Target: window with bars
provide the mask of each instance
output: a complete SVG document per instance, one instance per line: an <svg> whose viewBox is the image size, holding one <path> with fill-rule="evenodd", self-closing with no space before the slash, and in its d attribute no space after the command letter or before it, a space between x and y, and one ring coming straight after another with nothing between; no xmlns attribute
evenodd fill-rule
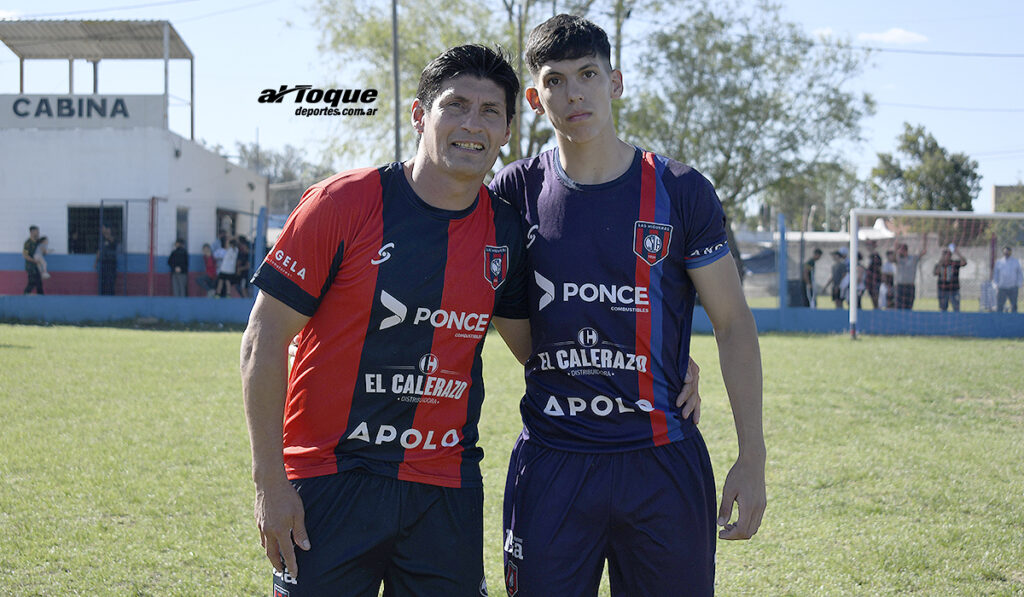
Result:
<svg viewBox="0 0 1024 597"><path fill-rule="evenodd" d="M99 250L101 207L68 206L68 254L95 254ZM102 224L110 227L114 234L115 238L123 239L123 206L103 206L102 211Z"/></svg>

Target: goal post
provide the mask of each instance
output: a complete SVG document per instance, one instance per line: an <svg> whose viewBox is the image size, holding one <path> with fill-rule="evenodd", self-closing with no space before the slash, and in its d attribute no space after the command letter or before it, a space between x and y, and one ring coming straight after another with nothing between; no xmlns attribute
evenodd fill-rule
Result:
<svg viewBox="0 0 1024 597"><path fill-rule="evenodd" d="M873 218L876 223L875 228L883 227L890 233L887 248L892 251L909 241L916 246L908 252L914 259L916 285L910 285L911 293L932 302L943 291L934 291L943 260L943 248L951 246L950 254L959 253L966 261L963 273L956 266L956 277L967 298L981 310L986 310L986 299L995 295L990 285L992 261L996 258L997 246L1024 247L1024 213L983 213L956 211L898 210L855 208L850 211L849 226L849 266L848 270L849 322L851 338L856 338L858 333L858 312L869 307L865 304L858 308L859 296L858 282L862 283L869 262L862 263L864 269L858 268L858 255L864 251L863 244L867 237L861 224L869 225ZM871 296L872 307L885 309L885 305L878 305L877 297ZM1014 252L1015 257L1024 258L1023 250ZM958 310L960 293L958 289L956 305ZM889 293L896 290L890 282ZM951 326L951 334L958 334ZM915 297L909 299L912 306Z"/></svg>

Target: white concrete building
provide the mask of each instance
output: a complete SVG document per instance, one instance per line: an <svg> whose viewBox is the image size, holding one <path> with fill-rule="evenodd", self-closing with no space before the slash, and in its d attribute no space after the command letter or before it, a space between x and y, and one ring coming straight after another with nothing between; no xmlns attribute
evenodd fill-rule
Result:
<svg viewBox="0 0 1024 597"><path fill-rule="evenodd" d="M202 272L201 245L214 242L222 229L230 235L258 236L256 215L267 203L267 179L234 164L197 143L168 129L167 60L194 58L171 24L164 21L0 21L0 40L22 60L20 94L0 95L0 250L0 294L18 293L26 282L21 252L30 225L36 225L49 240L51 279L47 281L47 293L88 294L96 292L94 264L100 233L100 220L111 227L120 245L118 294L167 294L167 259L176 238L183 238L191 257L190 272L193 277ZM85 95L26 94L23 86L25 59L61 59L69 61L69 89L73 60L138 59L164 59L166 92L162 95L95 94ZM99 88L94 74L94 93Z"/></svg>

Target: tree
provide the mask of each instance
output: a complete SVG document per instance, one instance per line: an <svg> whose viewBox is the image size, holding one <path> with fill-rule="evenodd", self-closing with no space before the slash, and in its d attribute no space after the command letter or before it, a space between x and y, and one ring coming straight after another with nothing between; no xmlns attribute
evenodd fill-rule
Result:
<svg viewBox="0 0 1024 597"><path fill-rule="evenodd" d="M863 202L863 183L858 179L854 166L841 162L821 162L808 165L803 171L793 176L778 181L765 191L764 198L777 212L785 214L789 230L841 230L847 227L850 210Z"/></svg>
<svg viewBox="0 0 1024 597"><path fill-rule="evenodd" d="M333 120L329 140L329 152L346 160L357 160L362 165L394 159L394 145L381 139L393 139L394 101L392 62L392 27L390 10L381 10L381 2L369 0L317 0L312 9L315 25L321 32L320 49L334 64L338 72L356 71L351 83L338 86L378 89L377 115L365 117L339 117ZM476 0L422 0L399 3L399 81L401 101L402 157L407 158L415 152L415 137L409 124L411 119L408 109L415 94L420 74L424 66L448 47L468 43L488 43L504 39L498 32L503 21L493 18L492 7Z"/></svg>
<svg viewBox="0 0 1024 597"><path fill-rule="evenodd" d="M950 153L938 143L934 137L921 126L913 127L908 123L904 123L904 131L898 138L897 151L905 157L904 163L891 153L878 153L879 163L872 171L872 193L892 207L922 210L946 210L973 211L972 202L980 191L980 176L977 171L979 164L964 153Z"/></svg>
<svg viewBox="0 0 1024 597"><path fill-rule="evenodd" d="M524 89L533 82L521 59L526 38L533 27L551 16L553 10L591 16L601 24L608 26L614 61L620 55L624 40L622 26L632 13L637 0L571 0L563 2L536 0L423 0L399 3L399 36L401 107L406 111L414 95L422 67L446 48L465 43L481 43L500 46L508 52ZM322 30L321 50L333 59L339 70L358 64L357 80L362 87L378 89L377 105L382 109L374 117L339 119L330 134L329 151L339 157L373 162L393 158L392 146L379 141L393 136L393 90L391 66L391 13L380 9L380 3L367 0L317 0L312 10L315 24ZM538 153L554 134L545 117L535 117L520 93L510 141L498 160L504 163ZM415 152L415 137L409 126L403 126L403 158ZM408 122L408 114L402 114L403 122Z"/></svg>
<svg viewBox="0 0 1024 597"><path fill-rule="evenodd" d="M1014 245L1024 243L1024 223L1019 220L1002 220L991 223L991 234L996 237L997 246ZM1018 181L1014 188L1003 196L995 207L997 212L1017 212L1024 213L1024 182Z"/></svg>
<svg viewBox="0 0 1024 597"><path fill-rule="evenodd" d="M859 140L861 118L873 109L872 98L843 90L864 66L865 57L842 43L812 40L791 23L783 22L778 5L760 1L747 13L739 1L715 2L696 0L693 10L676 22L652 32L638 68L644 86L623 111L624 132L650 148L690 164L708 177L715 186L728 216L741 219L744 205L781 181L795 177L816 162L835 159L837 140ZM731 243L737 256L738 245Z"/></svg>
<svg viewBox="0 0 1024 597"><path fill-rule="evenodd" d="M300 181L310 184L334 174L334 169L329 163L313 164L305 160L305 151L288 144L280 151L260 147L255 143L246 143L236 142L236 150L238 154L238 164L256 172L266 177L270 183Z"/></svg>

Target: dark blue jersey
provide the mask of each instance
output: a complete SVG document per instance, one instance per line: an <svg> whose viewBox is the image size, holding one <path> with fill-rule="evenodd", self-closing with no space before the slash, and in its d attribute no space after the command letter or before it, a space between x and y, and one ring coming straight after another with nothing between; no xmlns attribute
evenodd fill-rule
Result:
<svg viewBox="0 0 1024 597"><path fill-rule="evenodd" d="M707 265L728 254L724 212L711 184L696 171L680 163L639 149L629 170L615 181L585 186L572 181L561 168L557 149L506 166L494 177L491 188L514 203L525 219L531 283L528 292L533 348L526 372L526 393L521 404L525 436L556 449L597 452L628 450L663 444L686 437L693 423L682 419L674 403L682 387L687 366L695 290L686 270Z"/></svg>
<svg viewBox="0 0 1024 597"><path fill-rule="evenodd" d="M285 469L292 480L350 470L361 470L410 481L452 487L481 486L477 425L483 396L480 353L491 316L525 318L525 250L520 220L510 204L490 195L483 185L473 206L458 212L435 209L414 194L398 162L383 168L347 171L311 187L287 222L284 231L254 277L254 285L311 319L299 335L298 349L289 377L284 423Z"/></svg>

